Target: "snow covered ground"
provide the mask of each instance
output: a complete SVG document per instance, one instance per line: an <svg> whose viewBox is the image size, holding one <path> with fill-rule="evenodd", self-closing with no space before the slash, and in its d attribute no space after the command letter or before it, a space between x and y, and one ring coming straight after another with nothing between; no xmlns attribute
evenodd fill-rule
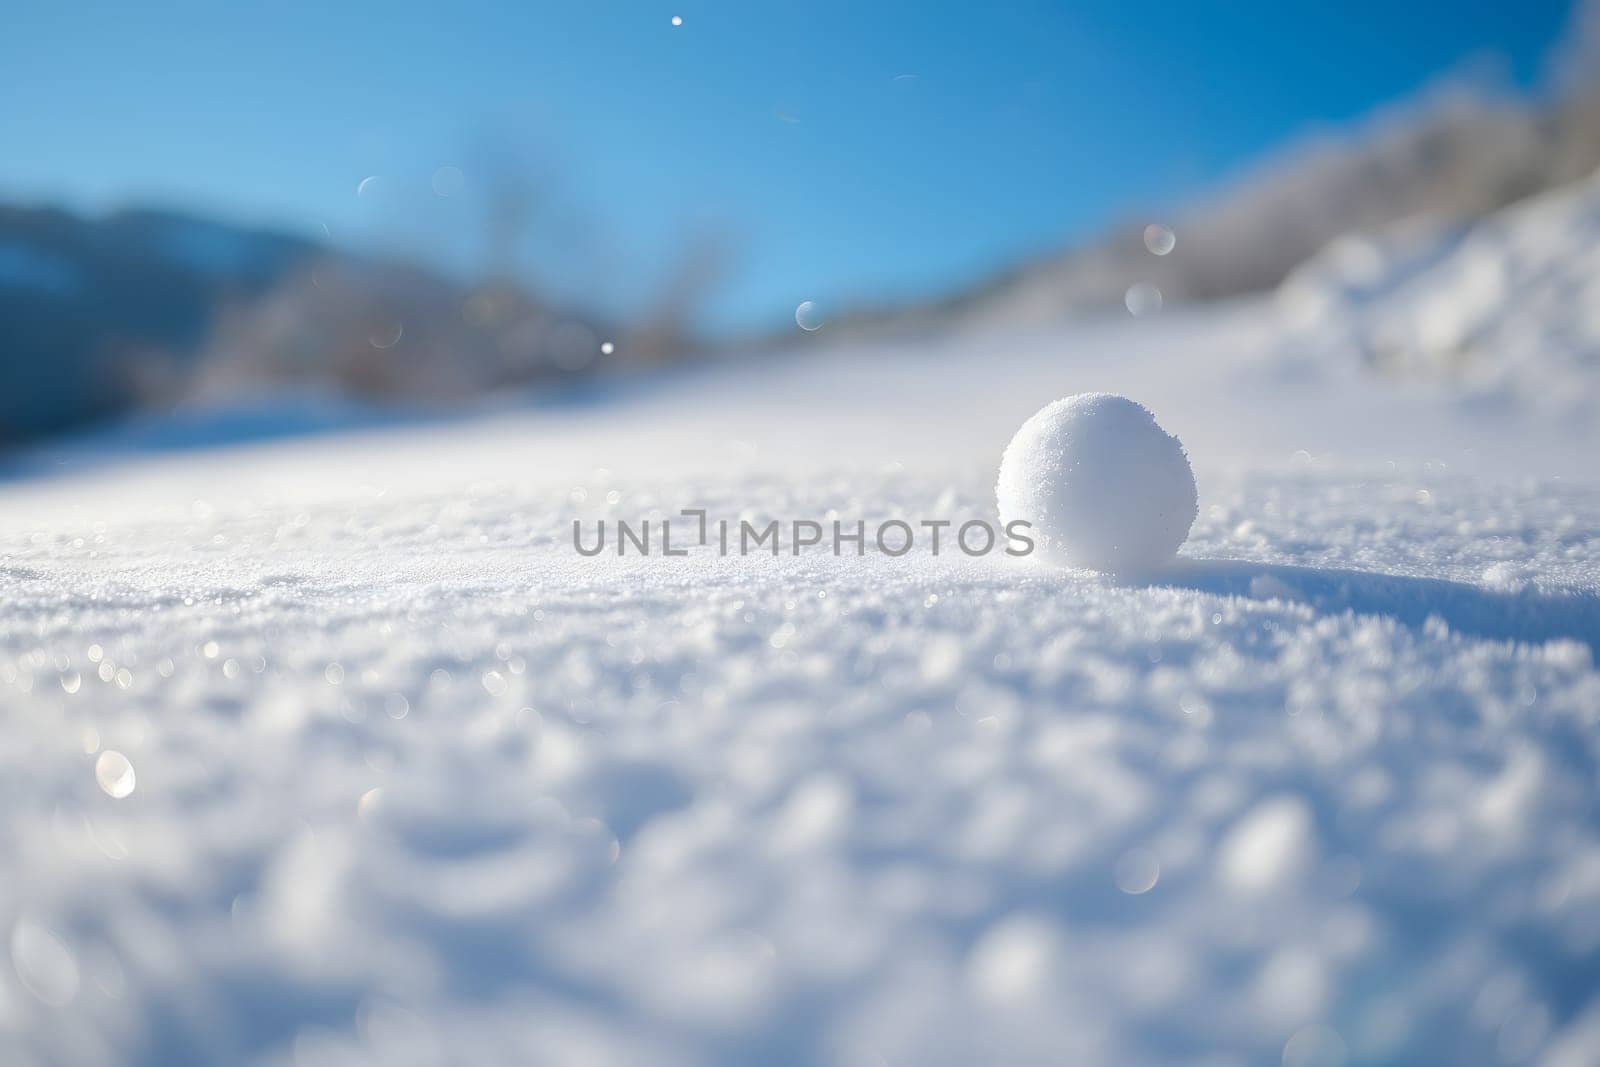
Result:
<svg viewBox="0 0 1600 1067"><path fill-rule="evenodd" d="M183 452L58 448L0 487L0 937L0 1058L7 1063L957 1063L1600 1063L1600 500L1594 423L1509 404L1486 408L1435 382L1385 383L1364 370L1353 345L1313 362L1268 304L1019 335L979 335L684 373L637 392L479 419ZM730 518L991 518L998 456L1019 424L1050 399L1094 388L1135 396L1187 443L1200 481L1200 517L1178 564L1146 581L1122 582L997 555L581 557L571 547L572 519L670 517L687 506Z"/></svg>

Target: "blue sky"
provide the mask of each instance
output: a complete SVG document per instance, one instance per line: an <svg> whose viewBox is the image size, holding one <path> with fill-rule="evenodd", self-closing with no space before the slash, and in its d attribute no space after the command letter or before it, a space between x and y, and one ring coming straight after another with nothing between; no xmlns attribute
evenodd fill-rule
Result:
<svg viewBox="0 0 1600 1067"><path fill-rule="evenodd" d="M613 305L650 299L698 247L721 249L722 280L695 309L713 327L774 325L806 298L837 306L953 289L1023 255L1053 248L1123 218L1168 214L1297 133L1353 119L1479 57L1494 56L1511 84L1536 85L1571 5L1540 0L1139 3L745 2L578 0L568 3L396 3L28 5L7 15L0 58L0 197L96 209L146 202L321 234L357 247L394 247L468 275L492 262L490 192L514 188L527 212L514 253L552 289ZM440 198L431 180L442 165L461 170L461 190Z"/></svg>

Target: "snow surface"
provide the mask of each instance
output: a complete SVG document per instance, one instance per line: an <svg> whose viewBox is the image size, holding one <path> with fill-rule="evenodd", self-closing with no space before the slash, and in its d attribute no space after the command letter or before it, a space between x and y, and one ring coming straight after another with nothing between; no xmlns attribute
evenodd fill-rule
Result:
<svg viewBox="0 0 1600 1067"><path fill-rule="evenodd" d="M1600 504L1591 431L1505 410L1478 410L1439 385L1384 383L1347 362L1308 364L1266 305L1207 313L829 353L667 377L649 387L482 419L140 456L139 434L32 456L0 491L0 730L0 1058L7 1063L1058 1063L1600 1062L1600 671ZM1005 557L931 556L580 557L571 546L572 519L670 517L688 506L733 519L991 517L999 453L1024 419L1050 399L1101 388L1141 399L1188 445L1200 482L1200 515L1176 565L1137 584Z"/></svg>

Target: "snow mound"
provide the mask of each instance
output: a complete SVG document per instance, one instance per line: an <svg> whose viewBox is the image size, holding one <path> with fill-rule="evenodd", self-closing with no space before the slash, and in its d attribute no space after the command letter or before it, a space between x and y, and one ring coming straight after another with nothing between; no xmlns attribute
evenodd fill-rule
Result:
<svg viewBox="0 0 1600 1067"><path fill-rule="evenodd" d="M1185 539L1197 513L1197 485L1180 441L1159 427L1151 411L1131 400L1109 393L1084 393L1053 402L1028 420L1005 449L996 493L1002 522L1029 521L1043 554L1069 564L1117 574L1146 569L1168 562Z"/></svg>
<svg viewBox="0 0 1600 1067"><path fill-rule="evenodd" d="M1580 183L1521 202L1465 229L1404 227L1381 236L1344 237L1293 274L1279 290L1280 305L1292 324L1292 345L1313 355L1354 347L1367 366L1389 378L1453 382L1469 399L1591 422L1600 411L1600 221L1600 173Z"/></svg>

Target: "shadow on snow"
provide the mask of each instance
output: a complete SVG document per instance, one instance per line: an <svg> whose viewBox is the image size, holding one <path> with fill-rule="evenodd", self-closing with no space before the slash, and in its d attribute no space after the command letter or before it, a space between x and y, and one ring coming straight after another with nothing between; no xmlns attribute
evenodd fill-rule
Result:
<svg viewBox="0 0 1600 1067"><path fill-rule="evenodd" d="M1351 613L1389 617L1410 628L1420 628L1431 618L1437 618L1453 632L1482 639L1533 644L1566 638L1583 643L1600 660L1600 596L1585 592L1540 592L1530 587L1518 592L1503 592L1461 582L1346 569L1299 566L1216 559L1186 559L1138 581L1143 586L1183 588L1216 595L1301 603L1322 614Z"/></svg>

